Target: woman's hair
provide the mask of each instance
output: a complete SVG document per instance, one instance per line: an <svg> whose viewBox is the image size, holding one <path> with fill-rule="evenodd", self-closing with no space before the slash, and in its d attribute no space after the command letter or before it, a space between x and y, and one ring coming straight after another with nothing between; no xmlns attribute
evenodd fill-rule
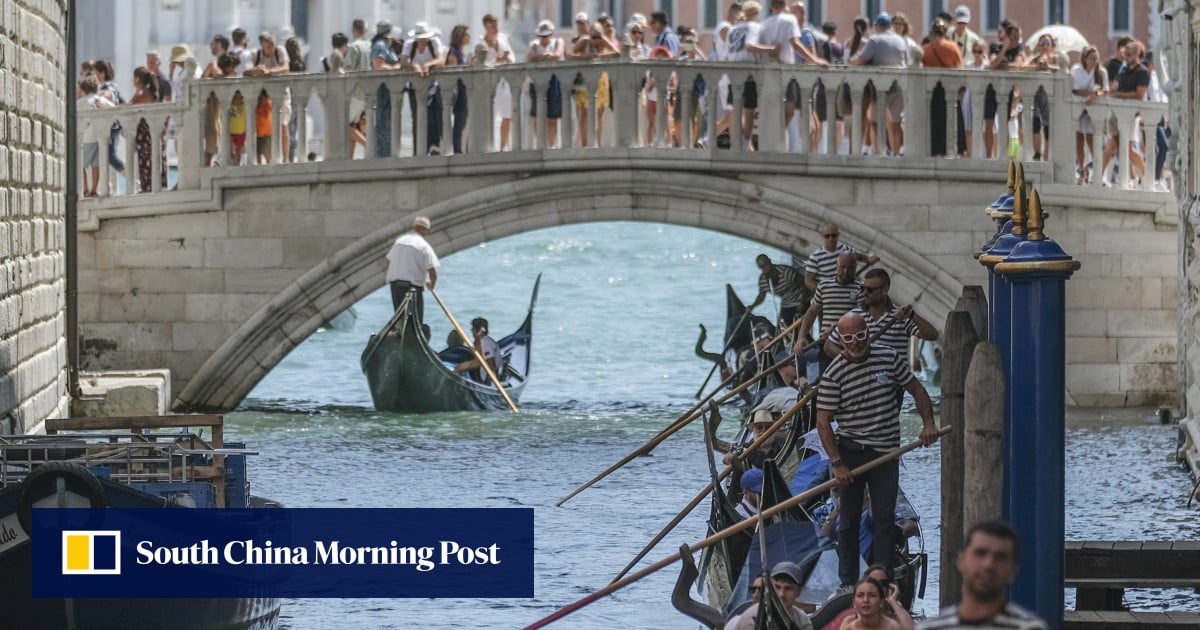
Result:
<svg viewBox="0 0 1200 630"><path fill-rule="evenodd" d="M469 26L460 24L453 27L449 39L449 46L464 52L462 50L468 31Z"/></svg>
<svg viewBox="0 0 1200 630"><path fill-rule="evenodd" d="M903 12L896 12L892 17L894 30L899 34L906 37L911 31L911 26L907 17ZM904 32L901 33L899 29L895 26L904 26Z"/></svg>
<svg viewBox="0 0 1200 630"><path fill-rule="evenodd" d="M110 63L104 60L94 60L93 65L95 70L99 75L102 81L111 81L114 77L114 71Z"/></svg>
<svg viewBox="0 0 1200 630"><path fill-rule="evenodd" d="M860 17L855 20L853 26L854 30L854 34L848 43L846 57L848 58L856 54L863 45L863 41L868 27L868 23L866 19Z"/></svg>
<svg viewBox="0 0 1200 630"><path fill-rule="evenodd" d="M885 594L883 585L879 581L872 578L864 577L856 583L854 591L857 592L858 587L864 584L869 584L875 587L879 595L881 600L885 599Z"/></svg>
<svg viewBox="0 0 1200 630"><path fill-rule="evenodd" d="M153 96L156 101L158 98L158 84L157 77L144 66L139 66L134 71L134 78L142 85L146 92Z"/></svg>
<svg viewBox="0 0 1200 630"><path fill-rule="evenodd" d="M1099 62L1098 50L1093 46L1089 46L1082 51L1080 58L1080 64L1086 71L1086 60L1091 53L1096 59L1096 64L1092 71L1095 83L1104 89L1104 78L1101 72L1102 65Z"/></svg>

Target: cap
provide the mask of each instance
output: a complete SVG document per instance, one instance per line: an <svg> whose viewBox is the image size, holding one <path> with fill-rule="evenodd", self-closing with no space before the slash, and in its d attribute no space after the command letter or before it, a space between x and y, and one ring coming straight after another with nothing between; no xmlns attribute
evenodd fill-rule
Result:
<svg viewBox="0 0 1200 630"><path fill-rule="evenodd" d="M886 12L882 12L875 18L874 23L876 26L888 28L892 27L892 19L890 15Z"/></svg>
<svg viewBox="0 0 1200 630"><path fill-rule="evenodd" d="M771 578L782 577L786 577L799 585L803 583L802 574L800 567L796 563L788 561L778 562L772 569L771 574Z"/></svg>
<svg viewBox="0 0 1200 630"><path fill-rule="evenodd" d="M965 5L959 5L954 12L954 20L958 23L968 23L971 19L971 10Z"/></svg>
<svg viewBox="0 0 1200 630"><path fill-rule="evenodd" d="M377 24L377 35L390 35L393 29L393 24L389 20L383 19L385 20L380 20Z"/></svg>
<svg viewBox="0 0 1200 630"><path fill-rule="evenodd" d="M414 29L410 36L414 39L430 39L434 37L435 33L428 29Z"/></svg>
<svg viewBox="0 0 1200 630"><path fill-rule="evenodd" d="M798 393L794 388L788 387L780 387L771 390L763 399L763 400L755 409L755 411L764 410L777 414L782 414L786 412L796 404Z"/></svg>
<svg viewBox="0 0 1200 630"><path fill-rule="evenodd" d="M743 490L757 493L761 493L763 484L764 476L763 471L758 468L751 468L743 472L740 478L740 486Z"/></svg>
<svg viewBox="0 0 1200 630"><path fill-rule="evenodd" d="M575 15L574 22L589 22L589 17L586 12L581 11Z"/></svg>
<svg viewBox="0 0 1200 630"><path fill-rule="evenodd" d="M431 225L429 218L423 216L419 216L414 219L413 223L413 227L416 228L430 229Z"/></svg>
<svg viewBox="0 0 1200 630"><path fill-rule="evenodd" d="M182 63L193 56L189 48L186 44L180 44L172 47L171 52L170 61L173 63Z"/></svg>
<svg viewBox="0 0 1200 630"><path fill-rule="evenodd" d="M552 22L548 20L544 20L539 23L536 33L539 36L548 36L552 35L554 30Z"/></svg>
<svg viewBox="0 0 1200 630"><path fill-rule="evenodd" d="M762 409L754 412L751 419L751 424L770 424L774 423L775 419L770 410Z"/></svg>

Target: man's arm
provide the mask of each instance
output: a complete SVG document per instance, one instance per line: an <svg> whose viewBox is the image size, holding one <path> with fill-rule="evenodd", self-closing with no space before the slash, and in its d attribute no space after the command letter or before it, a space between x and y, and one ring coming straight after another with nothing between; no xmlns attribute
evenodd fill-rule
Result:
<svg viewBox="0 0 1200 630"><path fill-rule="evenodd" d="M427 288L433 290L437 282L437 269L434 267L428 267L427 272L429 279L426 284Z"/></svg>
<svg viewBox="0 0 1200 630"><path fill-rule="evenodd" d="M800 37L793 37L790 41L793 50L804 59L808 63L820 66L829 66L828 62L822 58L818 56L810 49L802 43Z"/></svg>
<svg viewBox="0 0 1200 630"><path fill-rule="evenodd" d="M938 438L938 430L934 419L932 403L928 393L923 386L916 378L912 378L904 388L913 396L918 414L922 419L923 427L919 438L926 447L936 442ZM818 427L820 422L820 418L818 414Z"/></svg>
<svg viewBox="0 0 1200 630"><path fill-rule="evenodd" d="M910 316L915 324L917 329L916 335L919 339L931 341L936 341L939 337L939 332L933 325L923 318L918 315L913 311Z"/></svg>
<svg viewBox="0 0 1200 630"><path fill-rule="evenodd" d="M837 485L844 487L849 485L852 480L852 476L848 467L841 463L840 453L837 446L836 438L831 425L833 418L833 413L827 410L817 409L817 429L823 448L829 457Z"/></svg>
<svg viewBox="0 0 1200 630"><path fill-rule="evenodd" d="M1114 92L1110 93L1110 96L1121 99L1138 100L1145 100L1145 98L1148 86L1139 85L1134 92Z"/></svg>
<svg viewBox="0 0 1200 630"><path fill-rule="evenodd" d="M799 329L795 346L795 352L798 354L804 352L809 345L806 336L811 329L815 320L816 314L820 307L816 304L811 304L805 312Z"/></svg>

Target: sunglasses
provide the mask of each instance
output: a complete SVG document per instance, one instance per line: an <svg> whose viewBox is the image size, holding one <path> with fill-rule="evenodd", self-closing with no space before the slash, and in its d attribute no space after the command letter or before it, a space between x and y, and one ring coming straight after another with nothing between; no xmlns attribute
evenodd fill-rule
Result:
<svg viewBox="0 0 1200 630"><path fill-rule="evenodd" d="M833 233L835 234L830 234L822 235L823 240L824 239L835 239L839 237L839 233Z"/></svg>
<svg viewBox="0 0 1200 630"><path fill-rule="evenodd" d="M842 340L846 342L853 341L865 341L868 337L868 330L862 330L856 333L843 333L839 332Z"/></svg>
<svg viewBox="0 0 1200 630"><path fill-rule="evenodd" d="M870 294L874 292L883 288L883 285L877 286L868 286L864 285L862 288L865 294Z"/></svg>

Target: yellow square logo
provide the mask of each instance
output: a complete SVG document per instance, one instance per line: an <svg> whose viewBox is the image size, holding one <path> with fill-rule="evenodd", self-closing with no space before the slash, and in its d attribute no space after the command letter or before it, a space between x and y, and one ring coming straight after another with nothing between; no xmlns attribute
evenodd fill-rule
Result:
<svg viewBox="0 0 1200 630"><path fill-rule="evenodd" d="M120 575L120 549L121 531L76 531L68 530L62 532L62 575Z"/></svg>

